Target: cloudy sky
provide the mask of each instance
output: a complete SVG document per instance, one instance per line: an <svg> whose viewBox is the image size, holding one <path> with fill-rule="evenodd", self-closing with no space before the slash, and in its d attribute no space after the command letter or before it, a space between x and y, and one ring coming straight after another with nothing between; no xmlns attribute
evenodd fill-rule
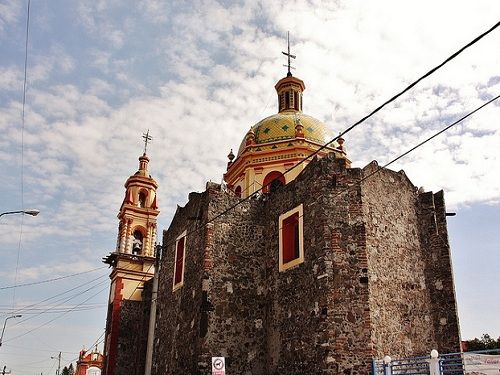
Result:
<svg viewBox="0 0 500 375"><path fill-rule="evenodd" d="M285 73L283 51L286 47L286 31L291 31L292 52L297 55L295 75L305 80L304 112L324 121L335 133L343 130L500 20L499 1L298 1L208 1L32 0L31 5L25 124L21 119L22 108L27 0L0 0L0 212L24 208L39 208L39 217L4 216L0 218L0 323L15 310L34 304L22 312L23 318L9 320L0 359L17 375L52 372L57 362L50 358L62 350L63 365L75 360L81 347L91 345L103 333L109 284L101 258L114 249L117 229L116 215L123 197L125 179L137 170L142 133L149 129L154 139L149 149L151 174L159 182L160 228L167 228L177 205L185 205L189 191L203 191L207 180L220 182L230 148L237 149L249 126L277 111L274 85ZM486 333L499 337L500 179L498 174L500 137L500 103L496 102L391 167L396 170L404 169L414 184L435 191L445 189L448 209L458 215L448 219L457 297L463 339L469 339ZM496 30L401 98L344 137L353 164L360 168L375 158L381 165L500 93L500 29ZM80 274L55 281L13 289L7 287L76 274Z"/></svg>

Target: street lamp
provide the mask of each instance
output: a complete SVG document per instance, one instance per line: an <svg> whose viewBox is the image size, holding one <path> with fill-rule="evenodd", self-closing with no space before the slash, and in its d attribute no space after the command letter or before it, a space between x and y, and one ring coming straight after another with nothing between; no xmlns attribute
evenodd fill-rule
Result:
<svg viewBox="0 0 500 375"><path fill-rule="evenodd" d="M11 316L10 316L5 319L2 331L0 338L0 347L2 344L2 342L6 326L7 321L10 319L15 318L19 318L23 316L21 315L13 315Z"/></svg>
<svg viewBox="0 0 500 375"><path fill-rule="evenodd" d="M27 214L33 216L37 216L40 212L39 210L35 209L28 209L30 210L25 210L9 211L1 213L0 212L0 217L4 215L13 214Z"/></svg>

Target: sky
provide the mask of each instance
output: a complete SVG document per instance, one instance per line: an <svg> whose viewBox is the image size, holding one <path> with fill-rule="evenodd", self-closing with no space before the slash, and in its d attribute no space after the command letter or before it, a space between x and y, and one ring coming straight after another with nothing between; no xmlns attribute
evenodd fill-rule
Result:
<svg viewBox="0 0 500 375"><path fill-rule="evenodd" d="M23 126L22 109L27 7L27 0L0 0L0 212L32 208L42 211L38 216L5 215L0 218L0 322L21 308L23 317L8 320L0 362L17 375L48 374L55 372L57 354L62 351L62 366L75 361L80 349L100 340L105 325L109 270L100 260L115 248L119 210L127 177L135 172L143 149L142 134L149 129L153 139L148 149L150 173L158 181L159 229L167 229L177 205L184 206L190 191L203 191L207 181L221 182L230 148L237 149L247 130L260 119L277 112L274 84L285 75L286 32L290 31L292 53L296 55L294 75L305 81L304 112L325 122L335 134L342 131L500 20L499 1L317 1L209 1L31 0L25 115ZM458 214L448 219L454 277L462 337L467 340L488 333L500 337L500 248L500 178L497 172L500 158L499 100L391 166L396 171L403 169L415 185L432 191L444 190L448 211ZM387 162L500 93L500 29L497 29L396 101L344 136L348 154L355 167L362 167L373 160ZM33 283L64 277L59 280L11 288L15 284Z"/></svg>

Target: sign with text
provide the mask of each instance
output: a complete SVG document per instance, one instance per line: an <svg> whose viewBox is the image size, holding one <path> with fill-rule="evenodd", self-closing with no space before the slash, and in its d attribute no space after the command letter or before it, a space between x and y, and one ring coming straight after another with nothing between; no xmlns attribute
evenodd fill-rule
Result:
<svg viewBox="0 0 500 375"><path fill-rule="evenodd" d="M500 355L488 355L484 354L464 353L463 356L464 360L465 372L466 375L500 375Z"/></svg>
<svg viewBox="0 0 500 375"><path fill-rule="evenodd" d="M223 357L212 357L212 375L226 375L225 368L225 358Z"/></svg>

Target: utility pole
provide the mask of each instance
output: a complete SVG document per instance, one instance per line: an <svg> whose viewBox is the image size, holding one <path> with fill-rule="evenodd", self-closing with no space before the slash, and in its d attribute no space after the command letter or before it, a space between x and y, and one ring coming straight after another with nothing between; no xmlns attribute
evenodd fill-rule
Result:
<svg viewBox="0 0 500 375"><path fill-rule="evenodd" d="M56 375L60 375L61 358L62 351L61 353L60 351L57 357L51 357L51 359L58 359L58 367L56 371Z"/></svg>
<svg viewBox="0 0 500 375"><path fill-rule="evenodd" d="M153 346L155 329L156 315L157 306L158 284L160 262L162 254L162 245L156 245L155 264L155 270L153 279L152 292L151 304L150 309L150 318L149 323L147 343L147 347L145 367L144 375L151 375L152 360L153 354Z"/></svg>

